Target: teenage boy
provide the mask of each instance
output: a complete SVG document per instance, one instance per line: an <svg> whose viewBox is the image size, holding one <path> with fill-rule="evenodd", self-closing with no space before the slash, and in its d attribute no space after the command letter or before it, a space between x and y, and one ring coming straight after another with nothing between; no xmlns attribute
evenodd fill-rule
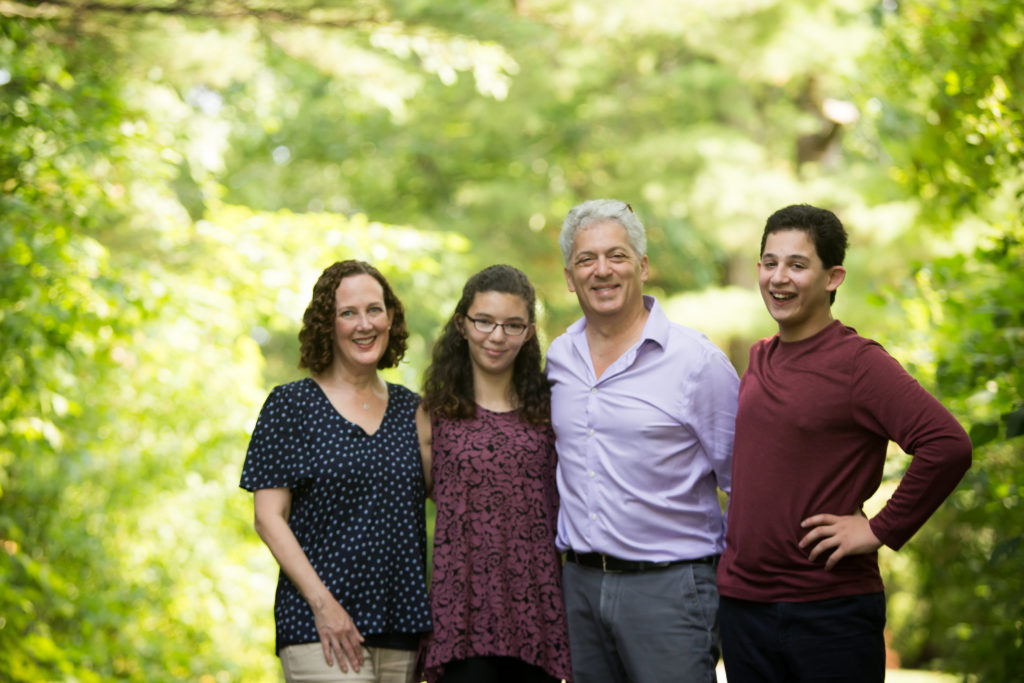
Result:
<svg viewBox="0 0 1024 683"><path fill-rule="evenodd" d="M778 324L779 334L753 345L740 388L734 443L732 483L725 549L718 573L722 646L728 683L784 681L884 681L885 599L875 551L883 544L895 550L909 540L956 486L971 463L971 442L954 417L913 379L881 346L832 318L830 306L845 275L846 231L833 213L806 204L781 208L768 219L763 233L758 267L760 291L768 311ZM879 488L889 440L914 457L885 508L868 520L861 505Z"/></svg>

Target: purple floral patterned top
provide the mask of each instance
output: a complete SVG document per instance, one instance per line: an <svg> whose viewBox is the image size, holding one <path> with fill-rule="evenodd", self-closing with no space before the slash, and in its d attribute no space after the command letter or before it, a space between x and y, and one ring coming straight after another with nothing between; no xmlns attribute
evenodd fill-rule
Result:
<svg viewBox="0 0 1024 683"><path fill-rule="evenodd" d="M553 432L549 425L530 425L517 411L497 413L478 407L475 418L458 420L436 417L432 422L434 496L437 507L430 602L435 630L425 640L422 655L428 681L436 681L448 661L476 656L510 656L539 667L554 677L571 680L568 637L561 585L561 562L554 544L558 499L555 480L556 458Z"/></svg>

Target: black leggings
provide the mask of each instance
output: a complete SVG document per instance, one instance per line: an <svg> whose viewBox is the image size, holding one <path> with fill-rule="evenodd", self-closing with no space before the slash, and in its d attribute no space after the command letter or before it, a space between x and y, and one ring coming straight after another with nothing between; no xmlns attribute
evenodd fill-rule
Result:
<svg viewBox="0 0 1024 683"><path fill-rule="evenodd" d="M438 683L558 683L559 680L549 675L542 669L513 657L487 656L452 661L445 664L444 673Z"/></svg>

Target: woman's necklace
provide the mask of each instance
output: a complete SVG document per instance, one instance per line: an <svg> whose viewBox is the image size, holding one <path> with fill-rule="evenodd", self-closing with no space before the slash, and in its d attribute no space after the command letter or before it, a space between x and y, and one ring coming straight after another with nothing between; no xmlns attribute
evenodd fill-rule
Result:
<svg viewBox="0 0 1024 683"><path fill-rule="evenodd" d="M326 382L320 385L332 393L343 395L347 393L353 398L355 403L360 404L363 410L368 411L371 409L373 401L376 399L380 400L386 398L386 390L383 392L378 391L378 382L371 385L369 389L369 396L361 396L358 390L350 384L347 386L336 384L332 382Z"/></svg>
<svg viewBox="0 0 1024 683"><path fill-rule="evenodd" d="M366 397L361 396L357 393L354 393L355 398L361 402L362 408L364 410L370 410L372 401L376 399L381 399L382 397L374 387L371 387L370 392L370 396Z"/></svg>
<svg viewBox="0 0 1024 683"><path fill-rule="evenodd" d="M386 386L380 392L381 386L379 381L370 387L370 397L361 397L357 395L357 397L361 402L363 410L367 411L371 409L373 403L386 400L387 393Z"/></svg>

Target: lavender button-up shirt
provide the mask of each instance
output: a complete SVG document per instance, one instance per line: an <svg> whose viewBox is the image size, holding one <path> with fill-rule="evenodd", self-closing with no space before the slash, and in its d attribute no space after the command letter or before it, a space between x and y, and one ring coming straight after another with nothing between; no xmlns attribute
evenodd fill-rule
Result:
<svg viewBox="0 0 1024 683"><path fill-rule="evenodd" d="M578 321L552 343L547 354L547 374L552 383L552 416L558 456L557 479L560 501L556 544L562 550L603 553L630 560L663 561L699 558L724 551L724 522L717 491L730 492L731 456L739 379L727 357L700 332L670 322L654 297L643 297L649 312L642 338L596 378L585 333L585 318Z"/></svg>

